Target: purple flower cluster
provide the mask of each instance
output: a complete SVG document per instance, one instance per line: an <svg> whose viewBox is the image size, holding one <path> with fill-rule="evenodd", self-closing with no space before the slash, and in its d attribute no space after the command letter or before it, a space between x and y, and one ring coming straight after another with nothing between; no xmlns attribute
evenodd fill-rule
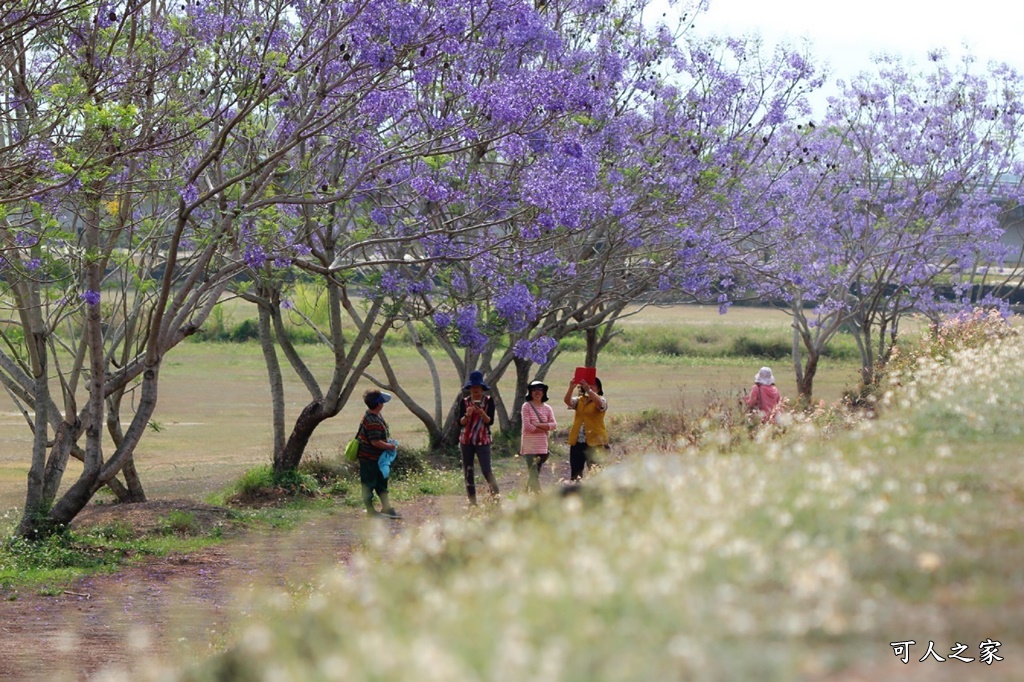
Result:
<svg viewBox="0 0 1024 682"><path fill-rule="evenodd" d="M494 299L494 307L497 313L505 320L509 330L514 333L522 331L528 327L530 323L534 322L547 305L546 301L536 300L527 286L521 283L517 283Z"/></svg>
<svg viewBox="0 0 1024 682"><path fill-rule="evenodd" d="M88 306L97 306L100 302L101 297L99 291L91 290L86 290L85 292L80 294L79 298L85 302Z"/></svg>
<svg viewBox="0 0 1024 682"><path fill-rule="evenodd" d="M475 353L483 353L490 338L477 327L477 308L473 306L466 306L458 311L454 321L460 344L471 349Z"/></svg>
<svg viewBox="0 0 1024 682"><path fill-rule="evenodd" d="M259 244L249 244L244 248L243 259L248 267L255 270L261 268L266 262L268 258L265 248Z"/></svg>
<svg viewBox="0 0 1024 682"><path fill-rule="evenodd" d="M193 182L183 187L178 189L178 194L185 203L187 205L192 205L199 199L199 192L198 188Z"/></svg>
<svg viewBox="0 0 1024 682"><path fill-rule="evenodd" d="M453 323L453 318L451 314L443 311L436 311L433 316L433 321L436 329L441 330L447 329Z"/></svg>
<svg viewBox="0 0 1024 682"><path fill-rule="evenodd" d="M539 365L543 364L547 361L549 353L556 348L558 344L556 340L548 336L541 336L533 340L523 339L516 342L513 347L513 353L516 357L529 360Z"/></svg>
<svg viewBox="0 0 1024 682"><path fill-rule="evenodd" d="M382 292L389 295L395 295L404 292L404 283L400 274L394 270L384 271L381 277L379 287Z"/></svg>

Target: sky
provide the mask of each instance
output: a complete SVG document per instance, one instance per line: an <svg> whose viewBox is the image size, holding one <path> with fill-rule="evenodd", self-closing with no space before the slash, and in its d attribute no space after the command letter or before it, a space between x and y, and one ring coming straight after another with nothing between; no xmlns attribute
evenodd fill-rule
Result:
<svg viewBox="0 0 1024 682"><path fill-rule="evenodd" d="M854 2L837 2L833 0L710 0L709 11L697 17L694 30L699 34L735 35L759 33L770 46L780 42L799 43L804 37L810 41L812 55L830 63L830 83L841 77L849 77L870 67L872 55L882 52L897 53L924 65L930 50L943 47L953 56L964 54L964 45L984 64L991 60L1006 62L1024 73L1024 4L1016 0L972 0L968 2L954 2L950 0L858 0Z"/></svg>

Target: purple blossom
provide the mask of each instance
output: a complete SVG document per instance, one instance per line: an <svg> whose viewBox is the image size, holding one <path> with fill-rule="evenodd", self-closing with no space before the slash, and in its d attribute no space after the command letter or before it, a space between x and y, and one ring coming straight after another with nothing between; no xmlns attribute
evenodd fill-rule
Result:
<svg viewBox="0 0 1024 682"><path fill-rule="evenodd" d="M516 342L513 346L513 354L517 357L530 360L536 364L541 365L546 362L550 353L558 345L556 340L547 336L542 336L532 341L525 339Z"/></svg>
<svg viewBox="0 0 1024 682"><path fill-rule="evenodd" d="M457 312L455 323L459 336L459 343L464 346L469 348L475 353L483 353L490 338L477 328L477 310L475 306L467 306Z"/></svg>
<svg viewBox="0 0 1024 682"><path fill-rule="evenodd" d="M403 293L404 288L402 277L397 272L388 270L382 274L380 284L380 288L384 293L392 295Z"/></svg>
<svg viewBox="0 0 1024 682"><path fill-rule="evenodd" d="M427 278L424 278L408 282L406 288L407 293L415 295L429 293L433 288L433 284L431 280Z"/></svg>
<svg viewBox="0 0 1024 682"><path fill-rule="evenodd" d="M280 308L286 310L291 310L295 307L293 302L289 299L282 299L280 302Z"/></svg>
<svg viewBox="0 0 1024 682"><path fill-rule="evenodd" d="M581 159L583 156L583 150L581 145L575 141L568 141L562 144L561 149L562 153L574 159Z"/></svg>
<svg viewBox="0 0 1024 682"><path fill-rule="evenodd" d="M263 266L268 259L268 257L263 246L258 244L254 244L246 246L243 256L245 262L251 269L258 269Z"/></svg>
<svg viewBox="0 0 1024 682"><path fill-rule="evenodd" d="M731 302L726 294L721 294L718 298L718 311L720 315L725 315L728 311L731 305Z"/></svg>
<svg viewBox="0 0 1024 682"><path fill-rule="evenodd" d="M441 311L436 311L433 316L433 321L436 328L440 330L445 329L451 325L453 320L451 314Z"/></svg>
<svg viewBox="0 0 1024 682"><path fill-rule="evenodd" d="M91 306L99 305L101 296L99 291L91 290L87 290L78 297Z"/></svg>
<svg viewBox="0 0 1024 682"><path fill-rule="evenodd" d="M183 188L179 188L178 191L179 195L186 205L194 204L199 199L199 191L197 187L193 182Z"/></svg>
<svg viewBox="0 0 1024 682"><path fill-rule="evenodd" d="M55 158L52 148L47 141L33 140L26 145L25 154L28 158L46 163L52 162Z"/></svg>
<svg viewBox="0 0 1024 682"><path fill-rule="evenodd" d="M528 145L533 152L538 154L542 154L548 151L549 147L549 141L547 136L544 131L539 130L529 133L527 136Z"/></svg>
<svg viewBox="0 0 1024 682"><path fill-rule="evenodd" d="M516 332L522 331L539 316L541 308L546 302L536 300L526 286L521 283L516 283L507 291L496 298L494 303L495 311L508 322L509 331Z"/></svg>
<svg viewBox="0 0 1024 682"><path fill-rule="evenodd" d="M434 180L426 176L421 175L416 177L411 180L410 184L412 188L429 201L440 203L445 202L448 198L450 193L448 189Z"/></svg>

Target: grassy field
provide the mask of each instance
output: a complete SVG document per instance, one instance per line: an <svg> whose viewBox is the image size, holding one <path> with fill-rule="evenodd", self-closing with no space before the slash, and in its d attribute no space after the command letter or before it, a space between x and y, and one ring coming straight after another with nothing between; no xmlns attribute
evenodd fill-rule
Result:
<svg viewBox="0 0 1024 682"><path fill-rule="evenodd" d="M1019 521L1024 505L1024 464L1021 441L1024 419L1024 343L1015 338L908 364L915 372L885 397L879 419L852 420L845 432L824 432L820 421L798 419L779 437L710 439L701 449L635 455L595 477L576 493L518 500L495 519L455 522L397 538L385 532L349 565L318 578L307 596L270 592L227 655L177 678L197 681L286 679L435 680L780 680L916 680L1024 680L1024 536Z"/></svg>
<svg viewBox="0 0 1024 682"><path fill-rule="evenodd" d="M256 464L269 462L271 454L270 400L262 358L257 344L188 343L168 354L161 375L160 401L153 430L147 433L137 452L137 466L150 498L186 497L203 499ZM697 410L711 397L737 397L749 387L762 361L756 358L699 358L663 355L608 353L602 357L599 370L614 414L631 414L649 410ZM784 314L764 309L736 308L723 317L713 307L679 306L668 308L647 308L622 324L631 333L665 334L667 330L713 329L724 337L741 333L760 337L785 338L789 320ZM18 507L24 502L24 484L31 438L23 416L8 409L0 414L0 511ZM318 429L307 452L334 458L350 437L363 408L358 400ZM418 355L410 348L392 347L389 353L406 390L424 402L432 395L427 372ZM848 360L825 360L816 383L816 397L832 402L856 384L855 363ZM426 444L425 430L418 421L396 401L384 413L399 441L417 448ZM552 397L557 401L576 364L583 364L581 351L564 353L548 376ZM295 377L285 375L288 418L293 420L309 398ZM330 356L322 346L304 345L300 351L313 358L321 377L329 377ZM773 364L780 391L786 396L794 396L793 372L787 362ZM463 383L447 365L439 364L448 400ZM79 473L79 464L72 459L65 477L66 483ZM372 386L365 380L360 390Z"/></svg>

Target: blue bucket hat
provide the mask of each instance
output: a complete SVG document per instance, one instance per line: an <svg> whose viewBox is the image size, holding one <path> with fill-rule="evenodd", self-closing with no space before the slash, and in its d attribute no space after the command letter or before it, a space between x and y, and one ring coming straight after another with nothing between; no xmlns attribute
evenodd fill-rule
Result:
<svg viewBox="0 0 1024 682"><path fill-rule="evenodd" d="M475 370L470 373L469 378L463 386L463 390L467 390L472 386L480 386L484 391L489 391L490 387L483 381L483 374L480 370Z"/></svg>

